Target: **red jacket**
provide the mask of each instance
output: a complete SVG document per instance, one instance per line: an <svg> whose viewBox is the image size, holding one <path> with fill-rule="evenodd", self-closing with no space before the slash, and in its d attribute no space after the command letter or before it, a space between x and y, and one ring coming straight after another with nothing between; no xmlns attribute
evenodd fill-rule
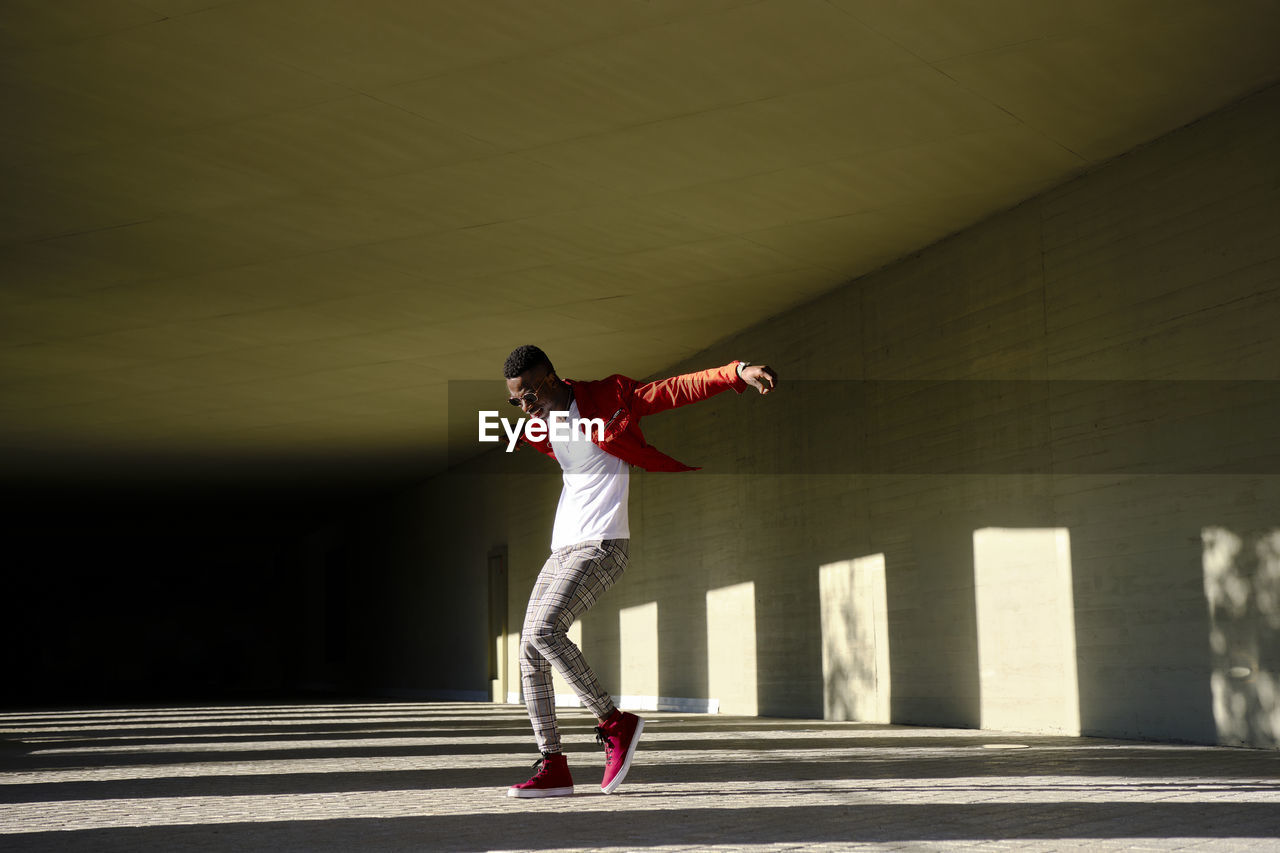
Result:
<svg viewBox="0 0 1280 853"><path fill-rule="evenodd" d="M602 418L606 423L603 440L598 440L596 430L590 431L593 443L617 458L648 471L684 471L699 470L678 461L647 444L638 424L641 417L703 400L729 389L741 394L748 385L737 375L738 360L726 366L642 384L633 379L617 374L595 381L565 380L571 385L581 419ZM530 441L522 432L522 438L540 452L555 458L549 440Z"/></svg>

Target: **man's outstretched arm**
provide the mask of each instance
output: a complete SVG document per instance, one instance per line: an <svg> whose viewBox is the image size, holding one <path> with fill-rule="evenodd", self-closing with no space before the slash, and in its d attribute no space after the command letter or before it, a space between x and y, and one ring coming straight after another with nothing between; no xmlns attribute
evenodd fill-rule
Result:
<svg viewBox="0 0 1280 853"><path fill-rule="evenodd" d="M748 387L753 387L762 394L768 394L776 388L777 373L766 365L750 365L744 362L736 361L723 367L673 377L644 384L637 387L633 394L633 410L637 417L652 414L703 400L729 389L740 393Z"/></svg>

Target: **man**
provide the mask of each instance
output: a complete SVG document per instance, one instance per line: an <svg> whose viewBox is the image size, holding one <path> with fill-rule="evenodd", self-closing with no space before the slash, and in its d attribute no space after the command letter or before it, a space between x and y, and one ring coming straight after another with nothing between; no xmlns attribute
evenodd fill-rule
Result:
<svg viewBox="0 0 1280 853"><path fill-rule="evenodd" d="M647 444L638 425L643 416L699 401L729 389L741 393L748 385L767 395L776 387L777 375L770 367L737 361L723 367L644 384L617 374L602 380L585 382L559 379L549 358L536 346L526 345L513 350L503 367L511 403L529 417L522 439L561 464L564 474L549 556L538 576L528 604L520 645L520 667L524 696L541 756L534 777L507 790L510 797L542 797L572 795L573 784L558 732L550 667L554 666L598 719L597 739L607 750L602 792L613 793L626 776L644 724L639 716L618 710L574 644L567 637L568 628L620 577L627 563L629 539L628 508L629 465L652 471L696 471ZM550 431L529 429L534 421L566 421L570 428Z"/></svg>

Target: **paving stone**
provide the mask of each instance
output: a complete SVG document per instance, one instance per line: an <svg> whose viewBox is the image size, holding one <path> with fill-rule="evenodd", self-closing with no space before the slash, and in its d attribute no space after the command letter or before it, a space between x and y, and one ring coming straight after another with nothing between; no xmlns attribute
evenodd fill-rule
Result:
<svg viewBox="0 0 1280 853"><path fill-rule="evenodd" d="M1026 851L1280 850L1280 753L1267 751L965 730L651 712L630 777L612 797L598 792L603 760L586 711L563 710L566 749L578 789L572 798L518 800L505 797L506 786L527 778L536 755L527 718L518 706L456 703L335 703L54 710L0 713L0 850L47 851L233 850L310 851L364 850L785 851L907 850Z"/></svg>

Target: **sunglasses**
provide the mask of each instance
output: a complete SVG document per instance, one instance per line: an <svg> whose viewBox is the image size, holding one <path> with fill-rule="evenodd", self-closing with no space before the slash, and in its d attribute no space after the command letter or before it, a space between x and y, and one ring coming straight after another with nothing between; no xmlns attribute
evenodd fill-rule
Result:
<svg viewBox="0 0 1280 853"><path fill-rule="evenodd" d="M525 392L515 397L508 398L509 404L513 406L518 407L523 404L532 405L536 403L542 388L546 383L555 373L547 375L536 387L534 391Z"/></svg>

